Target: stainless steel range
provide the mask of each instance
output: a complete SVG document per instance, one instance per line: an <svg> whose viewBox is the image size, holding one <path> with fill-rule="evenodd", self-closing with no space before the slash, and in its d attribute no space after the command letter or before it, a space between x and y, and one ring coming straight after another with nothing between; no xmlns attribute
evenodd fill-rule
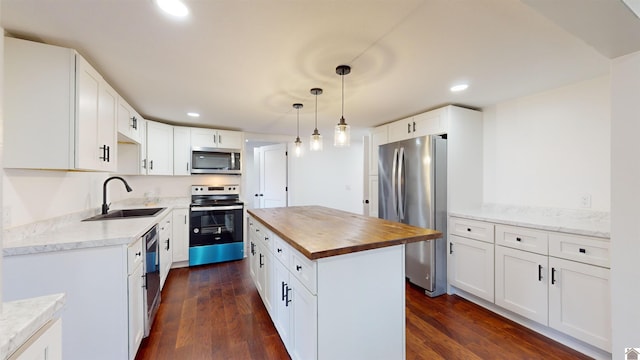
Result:
<svg viewBox="0 0 640 360"><path fill-rule="evenodd" d="M239 185L210 186L206 185L193 185L191 189L189 256L189 266L221 262L240 259L244 258L243 229L243 204L240 200L240 189Z"/></svg>

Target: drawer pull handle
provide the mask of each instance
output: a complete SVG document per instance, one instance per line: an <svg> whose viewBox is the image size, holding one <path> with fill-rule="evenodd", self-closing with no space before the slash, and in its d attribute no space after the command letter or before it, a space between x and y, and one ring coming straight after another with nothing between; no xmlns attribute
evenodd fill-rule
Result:
<svg viewBox="0 0 640 360"><path fill-rule="evenodd" d="M296 265L296 271L300 271L302 268L302 266L300 265Z"/></svg>
<svg viewBox="0 0 640 360"><path fill-rule="evenodd" d="M141 252L136 252L135 255L137 257L141 256Z"/></svg>
<svg viewBox="0 0 640 360"><path fill-rule="evenodd" d="M516 241L520 242L523 240L519 237L516 237Z"/></svg>
<svg viewBox="0 0 640 360"><path fill-rule="evenodd" d="M282 251L281 247L280 249L279 247L277 250L278 253L281 253Z"/></svg>
<svg viewBox="0 0 640 360"><path fill-rule="evenodd" d="M542 265L538 265L538 280L541 281L542 281L542 267L543 269Z"/></svg>
<svg viewBox="0 0 640 360"><path fill-rule="evenodd" d="M270 240L269 239L269 237L265 236L264 239L266 241Z"/></svg>
<svg viewBox="0 0 640 360"><path fill-rule="evenodd" d="M586 249L582 248L579 248L579 252L583 254L586 254Z"/></svg>
<svg viewBox="0 0 640 360"><path fill-rule="evenodd" d="M467 232L470 232L471 230L471 228L467 228Z"/></svg>
<svg viewBox="0 0 640 360"><path fill-rule="evenodd" d="M262 260L264 255L263 254L259 254L259 268L261 268L265 265L264 264Z"/></svg>
<svg viewBox="0 0 640 360"><path fill-rule="evenodd" d="M551 275L551 284L555 284L555 268L552 268Z"/></svg>
<svg viewBox="0 0 640 360"><path fill-rule="evenodd" d="M449 243L450 246L448 247L450 248L449 250L450 252L448 253L453 254L453 243Z"/></svg>

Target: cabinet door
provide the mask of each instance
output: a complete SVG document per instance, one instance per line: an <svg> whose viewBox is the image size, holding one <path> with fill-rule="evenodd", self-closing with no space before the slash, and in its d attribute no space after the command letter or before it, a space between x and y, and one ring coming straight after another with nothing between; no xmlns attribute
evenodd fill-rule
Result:
<svg viewBox="0 0 640 360"><path fill-rule="evenodd" d="M144 335L144 327L145 309L144 296L143 267L141 262L128 278L128 294L129 320L129 359L134 359L141 342Z"/></svg>
<svg viewBox="0 0 640 360"><path fill-rule="evenodd" d="M173 126L151 121L147 121L147 174L152 175L173 175Z"/></svg>
<svg viewBox="0 0 640 360"><path fill-rule="evenodd" d="M117 117L117 103L118 95L115 91L109 84L103 80L100 84L99 99L98 107L99 111L97 134L97 142L100 154L98 165L99 170L111 172L117 172L117 131L116 127Z"/></svg>
<svg viewBox="0 0 640 360"><path fill-rule="evenodd" d="M371 133L370 155L369 160L369 176L378 175L379 146L388 143L388 126L384 125L373 129Z"/></svg>
<svg viewBox="0 0 640 360"><path fill-rule="evenodd" d="M549 326L606 351L611 352L611 314L610 291L610 270L605 268L552 257L549 257L550 272L549 277Z"/></svg>
<svg viewBox="0 0 640 360"><path fill-rule="evenodd" d="M445 118L443 111L439 110L434 110L414 116L413 121L415 124L415 129L412 136L415 137L438 134L443 134L447 132L446 123L444 120Z"/></svg>
<svg viewBox="0 0 640 360"><path fill-rule="evenodd" d="M378 207L378 176L369 176L369 216L377 218L379 216Z"/></svg>
<svg viewBox="0 0 640 360"><path fill-rule="evenodd" d="M173 171L173 175L190 175L191 165L191 135L189 127L174 127L173 132L174 150L173 154L174 158L173 163L174 168Z"/></svg>
<svg viewBox="0 0 640 360"><path fill-rule="evenodd" d="M141 135L142 135L141 117L136 112L122 97L118 97L118 120L117 125L118 133L122 134L128 140L139 144L142 139Z"/></svg>
<svg viewBox="0 0 640 360"><path fill-rule="evenodd" d="M262 297L265 307L271 315L273 310L272 301L272 295L271 293L273 284L271 283L272 279L270 272L272 268L272 256L270 253L262 244L258 243L257 249L258 249L258 265L256 272L259 284L258 288Z"/></svg>
<svg viewBox="0 0 640 360"><path fill-rule="evenodd" d="M313 295L293 276L290 277L292 290L289 294L291 301L289 305L292 309L290 314L291 318L290 339L290 353L293 360L312 360L317 359L317 297Z"/></svg>
<svg viewBox="0 0 640 360"><path fill-rule="evenodd" d="M413 137L413 133L415 130L415 123L412 117L400 120L399 120L388 125L388 143L404 140Z"/></svg>
<svg viewBox="0 0 640 360"><path fill-rule="evenodd" d="M159 227L159 252L160 272L161 288L163 287L167 277L172 261L172 248L171 243L172 229L171 216L167 216L160 222Z"/></svg>
<svg viewBox="0 0 640 360"><path fill-rule="evenodd" d="M447 265L448 273L447 273L449 284L475 295L488 301L494 302L494 244L465 238L453 235L449 235L449 253Z"/></svg>
<svg viewBox="0 0 640 360"><path fill-rule="evenodd" d="M290 276L287 267L281 262L276 260L272 262L274 266L273 277L273 306L272 319L281 339L290 352L289 340L290 336L290 322L291 318L290 314L291 306L291 285L289 280Z"/></svg>
<svg viewBox="0 0 640 360"><path fill-rule="evenodd" d="M189 209L174 209L172 213L173 222L172 225L172 254L173 262L181 262L189 260Z"/></svg>
<svg viewBox="0 0 640 360"><path fill-rule="evenodd" d="M217 130L217 146L221 148L228 149L242 149L243 145L243 133L237 131Z"/></svg>
<svg viewBox="0 0 640 360"><path fill-rule="evenodd" d="M191 128L191 146L196 147L208 147L210 148L217 147L218 139L216 130L211 129L197 128Z"/></svg>
<svg viewBox="0 0 640 360"><path fill-rule="evenodd" d="M98 163L103 152L99 147L97 143L98 129L100 86L102 79L99 73L84 59L80 56L76 54L76 86L77 92L76 96L77 102L76 129L75 142L76 140L75 159L75 167L79 169L94 170L98 168Z"/></svg>
<svg viewBox="0 0 640 360"><path fill-rule="evenodd" d="M547 265L548 261L547 256L501 246L495 246L495 304L545 325L548 325L548 287L546 278L548 273Z"/></svg>

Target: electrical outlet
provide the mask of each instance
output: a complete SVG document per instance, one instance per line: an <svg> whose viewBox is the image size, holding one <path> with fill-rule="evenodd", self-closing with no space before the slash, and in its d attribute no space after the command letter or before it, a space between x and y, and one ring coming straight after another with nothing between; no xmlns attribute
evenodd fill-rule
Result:
<svg viewBox="0 0 640 360"><path fill-rule="evenodd" d="M580 197L580 207L583 208L591 208L591 195L589 194L582 194Z"/></svg>

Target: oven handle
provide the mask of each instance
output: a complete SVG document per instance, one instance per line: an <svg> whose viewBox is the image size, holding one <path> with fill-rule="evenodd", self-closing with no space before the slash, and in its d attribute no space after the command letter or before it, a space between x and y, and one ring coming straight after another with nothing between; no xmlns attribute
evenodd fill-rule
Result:
<svg viewBox="0 0 640 360"><path fill-rule="evenodd" d="M227 210L241 210L243 209L243 205L232 205L228 206L221 206L201 207L191 207L191 211L206 211Z"/></svg>

